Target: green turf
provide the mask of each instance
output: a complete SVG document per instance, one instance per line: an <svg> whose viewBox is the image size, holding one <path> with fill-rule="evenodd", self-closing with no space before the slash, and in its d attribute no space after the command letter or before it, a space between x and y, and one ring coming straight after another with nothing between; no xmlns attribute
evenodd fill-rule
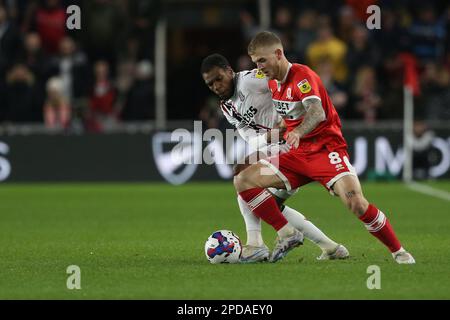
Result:
<svg viewBox="0 0 450 320"><path fill-rule="evenodd" d="M431 181L427 182L419 182L432 187L438 189L449 192L450 194L450 181Z"/></svg>
<svg viewBox="0 0 450 320"><path fill-rule="evenodd" d="M287 203L302 212L331 237L347 246L352 256L348 261L315 261L320 250L309 242L289 254L284 261L274 264L240 265L210 265L204 256L203 245L209 234L217 229L232 229L245 240L245 228L236 203L231 183L193 184L177 187L161 184L58 184L0 185L0 299L450 299L450 202L437 199L408 190L400 184L364 184L367 198L383 209L390 219L405 247L414 254L418 264L412 266L396 265L386 249L366 232L362 224L345 209L338 200L331 197L318 185L308 186ZM81 269L81 290L68 290L66 268L70 265L78 265ZM369 290L366 286L369 265L378 265L381 269L381 290ZM263 231L267 244L272 245L276 233L265 225ZM442 183L442 189L447 189L449 183Z"/></svg>

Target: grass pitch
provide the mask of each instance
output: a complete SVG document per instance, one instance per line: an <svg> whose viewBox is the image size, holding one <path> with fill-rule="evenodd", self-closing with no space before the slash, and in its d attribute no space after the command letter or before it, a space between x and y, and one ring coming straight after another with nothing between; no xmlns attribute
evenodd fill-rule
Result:
<svg viewBox="0 0 450 320"><path fill-rule="evenodd" d="M245 227L237 206L236 199L231 183L212 184L192 184L176 187L162 184L9 184L0 186L0 299L450 299L450 202L414 192L397 183L381 184L364 184L365 196L387 214L404 246L415 255L417 265L409 266L395 264L389 253L338 200L331 198L322 187L316 184L307 186L287 203L302 212L335 241L345 244L351 253L351 259L344 261L315 261L321 250L308 241L277 264L235 265L210 265L205 258L203 246L209 234L218 229L231 229L245 241ZM81 290L68 290L65 284L69 275L65 271L70 264L81 268ZM381 290L369 290L366 285L368 277L367 268L375 264L381 268ZM267 244L272 247L276 232L264 225L263 234ZM450 191L450 182L437 182L432 187Z"/></svg>

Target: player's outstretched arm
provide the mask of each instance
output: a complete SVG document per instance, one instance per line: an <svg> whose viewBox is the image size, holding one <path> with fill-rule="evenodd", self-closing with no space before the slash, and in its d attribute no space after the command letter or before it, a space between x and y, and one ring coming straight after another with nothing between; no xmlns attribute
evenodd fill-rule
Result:
<svg viewBox="0 0 450 320"><path fill-rule="evenodd" d="M288 133L286 138L286 142L294 148L298 148L299 144L301 138L309 133L315 129L318 125L322 121L326 120L326 116L320 100L315 98L307 99L303 104L307 111L305 115L304 119L300 125L292 131Z"/></svg>

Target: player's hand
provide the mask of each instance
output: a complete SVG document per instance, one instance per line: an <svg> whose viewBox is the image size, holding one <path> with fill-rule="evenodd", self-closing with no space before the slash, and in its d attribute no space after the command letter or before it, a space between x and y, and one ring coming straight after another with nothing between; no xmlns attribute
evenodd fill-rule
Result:
<svg viewBox="0 0 450 320"><path fill-rule="evenodd" d="M272 129L266 133L266 139L268 143L277 143L283 140L285 138L283 138L286 131L286 128L275 128L273 129Z"/></svg>
<svg viewBox="0 0 450 320"><path fill-rule="evenodd" d="M267 132L266 139L268 143L277 143L284 140L284 136L287 130L287 126L282 118L281 121L276 124L275 124L274 128Z"/></svg>
<svg viewBox="0 0 450 320"><path fill-rule="evenodd" d="M299 132L298 131L294 129L293 131L289 132L286 136L286 143L291 146L292 149L297 149L299 146L301 136Z"/></svg>

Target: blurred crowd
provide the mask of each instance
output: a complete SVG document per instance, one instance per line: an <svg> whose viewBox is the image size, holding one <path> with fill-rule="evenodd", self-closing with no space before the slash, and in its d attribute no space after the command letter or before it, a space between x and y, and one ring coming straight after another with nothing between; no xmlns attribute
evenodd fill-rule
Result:
<svg viewBox="0 0 450 320"><path fill-rule="evenodd" d="M62 130L78 129L89 132L102 132L122 121L131 120L146 120L154 117L153 70L153 45L155 22L158 9L155 1L139 0L88 0L84 1L42 0L0 0L0 123L25 123L36 122L44 123L49 129ZM69 30L66 26L66 8L71 5L77 5L82 8L82 30Z"/></svg>
<svg viewBox="0 0 450 320"><path fill-rule="evenodd" d="M343 119L359 120L369 124L384 119L401 119L403 115L403 73L405 57L415 62L420 91L416 93L415 117L427 120L450 120L450 4L446 1L397 1L353 0L331 1L316 0L314 1L273 1L272 12L272 31L278 34L283 42L286 55L290 61L308 65L318 73L327 89L336 108ZM245 44L260 30L257 23L258 19L249 11L241 11L242 32ZM378 5L381 9L381 29L369 30L366 25L367 17L366 8L373 4ZM207 100L201 112L201 117L213 126L217 123L217 116L212 100ZM238 70L255 68L245 51L235 64Z"/></svg>
<svg viewBox="0 0 450 320"><path fill-rule="evenodd" d="M78 129L89 132L101 132L125 121L155 119L154 68L154 45L156 21L162 13L162 0L0 0L0 123L44 123L49 129L62 130ZM426 120L450 120L450 6L447 1L387 0L326 0L304 1L271 1L272 24L270 29L281 36L289 61L309 64L320 76L328 90L335 106L343 119L355 119L370 123L385 119L401 119L403 111L403 71L405 54L416 62L421 93L416 96L416 114ZM214 128L221 121L216 100L208 93L203 94L197 87L206 91L198 73L200 60L213 50L202 36L201 30L207 30L206 25L221 15L206 9L202 16L206 22L197 22L197 35L203 43L200 47L182 51L176 33L169 33L168 64L168 92L177 91L184 99L183 112L179 109L177 97L168 113L169 120L178 116L189 118L199 117ZM241 57L231 62L237 70L255 68L246 53L246 46L253 35L260 30L255 0L252 9L243 9L242 2L229 3L238 8L230 13L237 17L240 13L240 26L236 26L241 32L235 43L222 42L225 56L232 49ZM69 30L66 26L66 7L75 4L82 8L82 30ZM381 6L381 30L369 30L366 26L366 9L371 3ZM188 51L180 69L169 60L171 56L182 55ZM188 81L180 88L179 77L186 68L194 81ZM175 18L189 20L185 14ZM191 39L182 39L188 47ZM169 93L169 103L176 96ZM195 96L190 101L186 94ZM215 5L205 1L204 6Z"/></svg>

